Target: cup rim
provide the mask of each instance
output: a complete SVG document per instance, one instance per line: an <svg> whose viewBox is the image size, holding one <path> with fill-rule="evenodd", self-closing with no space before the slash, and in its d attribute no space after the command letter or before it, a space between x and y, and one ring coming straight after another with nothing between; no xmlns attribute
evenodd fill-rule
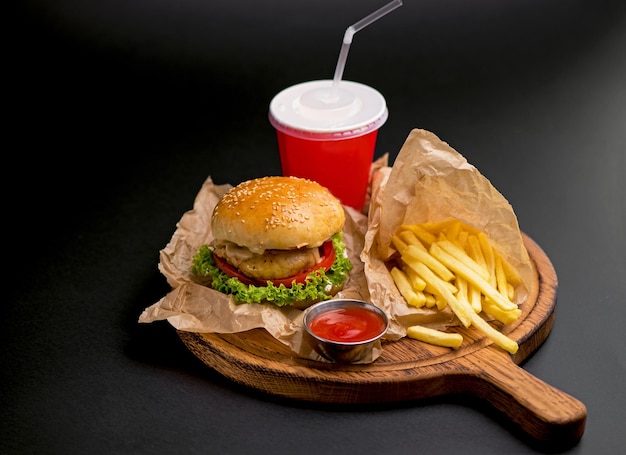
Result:
<svg viewBox="0 0 626 455"><path fill-rule="evenodd" d="M336 131L307 131L295 128L279 122L270 111L268 118L271 124L276 130L282 133L299 138L308 140L319 141L340 140L354 138L362 136L371 132L376 131L385 123L388 118L388 111L385 107L385 110L380 118L373 122L355 129Z"/></svg>
<svg viewBox="0 0 626 455"><path fill-rule="evenodd" d="M334 107L328 111L331 116L309 116L309 112L318 112L315 108L311 111L304 108L300 101L313 91L319 90L326 91L331 89L333 85L333 80L314 80L296 84L286 88L275 95L269 104L269 115L270 123L279 131L313 140L343 139L362 135L379 128L384 124L388 117L388 111L385 99L379 91L365 84L345 80L339 81L339 90L347 92L354 96L355 103L358 107L357 111L338 109L343 113L337 117ZM326 112L324 108L320 112Z"/></svg>

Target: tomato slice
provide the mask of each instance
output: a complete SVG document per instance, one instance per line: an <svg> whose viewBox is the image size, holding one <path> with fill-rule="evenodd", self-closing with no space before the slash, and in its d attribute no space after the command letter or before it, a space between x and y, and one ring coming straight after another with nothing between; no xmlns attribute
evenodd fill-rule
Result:
<svg viewBox="0 0 626 455"><path fill-rule="evenodd" d="M219 256L214 254L213 257L215 263L217 267L229 276L234 277L238 279L243 283L247 285L256 285L257 283L252 279L242 274L234 267Z"/></svg>
<svg viewBox="0 0 626 455"><path fill-rule="evenodd" d="M315 267L290 277L278 279L259 279L248 277L242 273L222 258L214 254L213 256L216 266L225 273L232 277L236 278L246 285L267 286L267 282L271 282L276 286L282 284L287 287L291 287L293 282L300 283L304 283L308 275L312 272L321 268L327 270L331 267L335 260L335 251L330 240L321 245L321 260Z"/></svg>

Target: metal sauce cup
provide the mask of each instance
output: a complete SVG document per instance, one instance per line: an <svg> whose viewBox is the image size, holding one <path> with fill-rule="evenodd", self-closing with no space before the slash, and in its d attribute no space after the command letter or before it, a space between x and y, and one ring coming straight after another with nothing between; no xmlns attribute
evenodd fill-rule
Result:
<svg viewBox="0 0 626 455"><path fill-rule="evenodd" d="M304 316L304 327L309 343L321 356L330 361L340 363L358 362L368 356L376 343L387 331L389 324L388 318L384 311L372 304L364 301L349 299L332 299L315 304L308 309Z"/></svg>

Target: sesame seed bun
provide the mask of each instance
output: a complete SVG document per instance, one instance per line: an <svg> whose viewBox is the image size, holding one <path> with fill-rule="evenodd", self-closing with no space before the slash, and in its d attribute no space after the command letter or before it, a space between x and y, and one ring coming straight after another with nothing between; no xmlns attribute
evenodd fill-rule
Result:
<svg viewBox="0 0 626 455"><path fill-rule="evenodd" d="M328 189L313 181L295 177L272 176L249 180L238 185L227 192L216 206L212 216L212 231L216 240L226 240L247 248L259 255L268 249L287 250L305 247L312 248L320 246L334 234L342 230L345 222L345 213L340 201L330 193Z"/></svg>

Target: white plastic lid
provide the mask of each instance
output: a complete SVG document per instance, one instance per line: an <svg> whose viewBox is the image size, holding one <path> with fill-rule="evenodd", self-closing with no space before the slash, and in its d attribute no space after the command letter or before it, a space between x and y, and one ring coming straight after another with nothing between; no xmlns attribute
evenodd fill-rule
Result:
<svg viewBox="0 0 626 455"><path fill-rule="evenodd" d="M359 83L341 80L333 89L333 80L320 80L301 83L290 87L278 93L270 102L269 118L272 125L277 129L292 135L312 139L344 138L360 136L380 127L387 120L388 114L385 99L377 90Z"/></svg>

